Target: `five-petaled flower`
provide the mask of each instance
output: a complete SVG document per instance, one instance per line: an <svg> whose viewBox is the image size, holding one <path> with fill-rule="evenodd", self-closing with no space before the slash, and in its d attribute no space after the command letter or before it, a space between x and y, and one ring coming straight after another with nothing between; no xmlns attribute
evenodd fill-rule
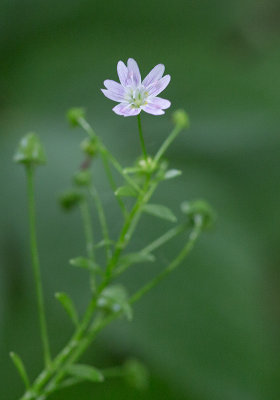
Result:
<svg viewBox="0 0 280 400"><path fill-rule="evenodd" d="M116 114L126 116L134 116L139 114L141 110L154 115L160 115L165 114L163 110L168 108L171 104L169 100L163 99L156 96L166 88L170 81L170 75L166 75L163 77L164 70L165 68L163 64L156 65L145 78L142 82L138 65L134 59L128 58L127 66L120 60L117 65L117 70L120 82L120 84L112 80L105 80L104 85L107 89L101 89L105 96L112 100L120 103L112 109Z"/></svg>

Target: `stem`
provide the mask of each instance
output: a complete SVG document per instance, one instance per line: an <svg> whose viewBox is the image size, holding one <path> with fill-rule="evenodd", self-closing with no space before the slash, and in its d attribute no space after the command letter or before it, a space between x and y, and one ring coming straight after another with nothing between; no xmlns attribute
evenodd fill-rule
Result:
<svg viewBox="0 0 280 400"><path fill-rule="evenodd" d="M202 226L202 222L200 218L189 236L189 240L183 248L179 254L166 268L153 279L145 285L130 298L130 304L132 304L139 300L142 296L152 289L176 268L183 260L189 253L191 251L201 232Z"/></svg>
<svg viewBox="0 0 280 400"><path fill-rule="evenodd" d="M156 154L154 159L155 163L157 163L163 155L167 149L177 136L180 132L182 129L180 125L176 125L170 134L163 143Z"/></svg>
<svg viewBox="0 0 280 400"><path fill-rule="evenodd" d="M84 228L86 243L87 253L90 260L94 262L95 261L94 248L94 239L93 232L91 224L91 219L88 201L89 200L85 199L81 202L80 209L81 207L81 212ZM94 292L96 288L95 278L95 274L94 271L91 271L90 277L91 281L91 287Z"/></svg>
<svg viewBox="0 0 280 400"><path fill-rule="evenodd" d="M142 149L143 155L145 160L147 160L147 153L144 140L142 128L141 119L140 112L137 117L138 123L139 136Z"/></svg>
<svg viewBox="0 0 280 400"><path fill-rule="evenodd" d="M40 269L38 250L37 242L36 227L35 205L34 186L34 168L30 163L26 167L27 180L28 198L29 217L30 233L30 241L32 261L32 265L35 282L37 297L37 302L39 317L40 326L44 357L45 365L46 368L49 368L51 364L51 360L49 342L48 337L46 320L44 307L44 303L42 283Z"/></svg>
<svg viewBox="0 0 280 400"><path fill-rule="evenodd" d="M104 240L105 240L106 254L107 261L108 261L111 255L110 242L109 234L104 209L97 190L93 184L92 184L89 190L93 198L94 199L98 214L102 232Z"/></svg>
<svg viewBox="0 0 280 400"><path fill-rule="evenodd" d="M115 182L109 165L108 158L105 154L101 152L101 155L104 168L110 185L114 193L116 191L117 187L116 183ZM116 197L120 207L125 218L127 215L127 213L125 205L123 201L119 196L114 196Z"/></svg>

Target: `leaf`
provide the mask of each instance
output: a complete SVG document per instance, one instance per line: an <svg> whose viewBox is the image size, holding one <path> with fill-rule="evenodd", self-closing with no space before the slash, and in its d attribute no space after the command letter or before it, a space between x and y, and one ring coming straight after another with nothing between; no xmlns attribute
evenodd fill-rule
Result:
<svg viewBox="0 0 280 400"><path fill-rule="evenodd" d="M80 268L87 269L91 271L93 271L102 275L103 273L101 267L91 260L87 258L83 257L77 257L73 259L72 259L69 261L71 265Z"/></svg>
<svg viewBox="0 0 280 400"><path fill-rule="evenodd" d="M167 220L171 221L172 222L176 222L177 220L176 216L173 213L170 209L165 206L156 204L147 204L143 207L143 211L154 216Z"/></svg>
<svg viewBox="0 0 280 400"><path fill-rule="evenodd" d="M134 253L130 253L124 256L120 259L119 263L123 268L124 264L126 267L132 264L137 263L147 262L151 262L155 261L155 257L154 255L150 253L140 252L136 252Z"/></svg>
<svg viewBox="0 0 280 400"><path fill-rule="evenodd" d="M106 240L104 239L100 241L94 246L96 249L104 247L108 245L113 245L115 242L112 240Z"/></svg>
<svg viewBox="0 0 280 400"><path fill-rule="evenodd" d="M10 352L10 358L11 358L23 381L26 388L27 390L30 386L30 384L28 376L24 365L21 359L16 353L12 352Z"/></svg>
<svg viewBox="0 0 280 400"><path fill-rule="evenodd" d="M175 169L171 169L167 171L166 172L164 176L164 179L171 179L181 175L182 173L182 171Z"/></svg>
<svg viewBox="0 0 280 400"><path fill-rule="evenodd" d="M138 193L137 192L132 186L121 186L115 191L115 195L117 196L124 197L137 197Z"/></svg>
<svg viewBox="0 0 280 400"><path fill-rule="evenodd" d="M104 377L102 373L96 368L91 366L80 364L76 364L69 366L67 369L68 374L72 375L72 376L93 382L102 382L104 381Z"/></svg>
<svg viewBox="0 0 280 400"><path fill-rule="evenodd" d="M75 307L71 299L67 294L62 292L59 292L55 294L55 298L60 302L67 313L73 322L75 326L77 326L79 322L78 315Z"/></svg>

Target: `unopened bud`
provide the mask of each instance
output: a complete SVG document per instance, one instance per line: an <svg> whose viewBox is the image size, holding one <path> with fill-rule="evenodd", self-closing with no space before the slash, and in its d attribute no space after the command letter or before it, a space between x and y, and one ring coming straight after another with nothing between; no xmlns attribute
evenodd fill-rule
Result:
<svg viewBox="0 0 280 400"><path fill-rule="evenodd" d="M14 156L14 161L18 163L27 164L38 164L38 165L46 163L46 159L44 150L42 145L38 137L35 133L29 133L22 138L20 142L17 150Z"/></svg>
<svg viewBox="0 0 280 400"><path fill-rule="evenodd" d="M79 186L88 186L91 182L92 175L90 170L86 169L88 170L82 170L77 172L74 176L74 182Z"/></svg>
<svg viewBox="0 0 280 400"><path fill-rule="evenodd" d="M175 111L172 116L174 124L182 128L183 130L183 128L187 129L189 126L189 117L187 113L183 110L181 109L179 109Z"/></svg>
<svg viewBox="0 0 280 400"><path fill-rule="evenodd" d="M195 200L197 201L192 201L188 202L186 201L181 204L181 208L182 212L188 216L193 226L194 225L198 222L197 221L202 220L202 227L205 229L210 228L213 224L215 220L215 214L212 208L206 201L202 200Z"/></svg>
<svg viewBox="0 0 280 400"><path fill-rule="evenodd" d="M75 127L79 125L79 121L81 118L85 118L85 110L82 108L72 108L70 109L69 109L66 116L67 116L67 119L71 126Z"/></svg>
<svg viewBox="0 0 280 400"><path fill-rule="evenodd" d="M79 192L75 191L68 191L60 196L59 201L62 208L68 211L69 210L73 209L76 206L82 201L83 197Z"/></svg>
<svg viewBox="0 0 280 400"><path fill-rule="evenodd" d="M96 140L92 138L85 138L81 143L81 148L84 153L89 156L92 157L96 155L98 151L98 148Z"/></svg>

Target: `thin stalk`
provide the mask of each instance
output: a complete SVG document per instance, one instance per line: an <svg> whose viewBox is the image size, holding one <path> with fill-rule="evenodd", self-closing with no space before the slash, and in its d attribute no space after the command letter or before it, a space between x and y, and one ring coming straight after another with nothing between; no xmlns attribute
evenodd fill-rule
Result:
<svg viewBox="0 0 280 400"><path fill-rule="evenodd" d="M189 240L175 259L161 272L153 279L145 285L130 298L130 304L132 304L139 300L142 296L152 289L158 284L178 266L191 251L201 232L202 225L202 221L200 219L192 231L189 236Z"/></svg>
<svg viewBox="0 0 280 400"><path fill-rule="evenodd" d="M174 140L180 132L182 129L183 128L179 125L176 125L170 134L163 143L156 154L154 158L154 162L157 163L163 155Z"/></svg>
<svg viewBox="0 0 280 400"><path fill-rule="evenodd" d="M95 261L94 246L94 238L93 231L91 223L91 218L88 201L87 199L84 199L81 203L80 205L82 220L83 221L86 244L87 253L90 260L94 262ZM95 275L94 271L91 271L90 275L91 287L93 291L94 293L96 289Z"/></svg>
<svg viewBox="0 0 280 400"><path fill-rule="evenodd" d="M45 367L49 368L51 364L51 359L49 342L47 330L46 318L45 313L43 292L41 276L39 259L37 242L36 225L35 206L34 183L34 167L29 164L26 166L27 180L28 202L29 214L30 236L30 241L32 261L32 265L35 282L37 298L37 302L39 317L41 336L43 348Z"/></svg>
<svg viewBox="0 0 280 400"><path fill-rule="evenodd" d="M91 195L92 196L96 206L99 219L102 232L104 241L105 241L106 254L107 262L111 256L110 241L108 228L105 214L104 209L97 190L95 186L92 184L89 189L89 191Z"/></svg>
<svg viewBox="0 0 280 400"><path fill-rule="evenodd" d="M101 155L104 168L106 174L110 185L114 193L116 191L117 187L117 186L114 180L109 164L108 158L105 154L101 152ZM127 213L125 205L123 201L119 196L114 196L116 197L120 207L125 218L127 215Z"/></svg>
<svg viewBox="0 0 280 400"><path fill-rule="evenodd" d="M140 112L137 117L138 123L139 136L142 150L143 154L145 160L147 160L147 152L146 150L144 138L142 128Z"/></svg>

